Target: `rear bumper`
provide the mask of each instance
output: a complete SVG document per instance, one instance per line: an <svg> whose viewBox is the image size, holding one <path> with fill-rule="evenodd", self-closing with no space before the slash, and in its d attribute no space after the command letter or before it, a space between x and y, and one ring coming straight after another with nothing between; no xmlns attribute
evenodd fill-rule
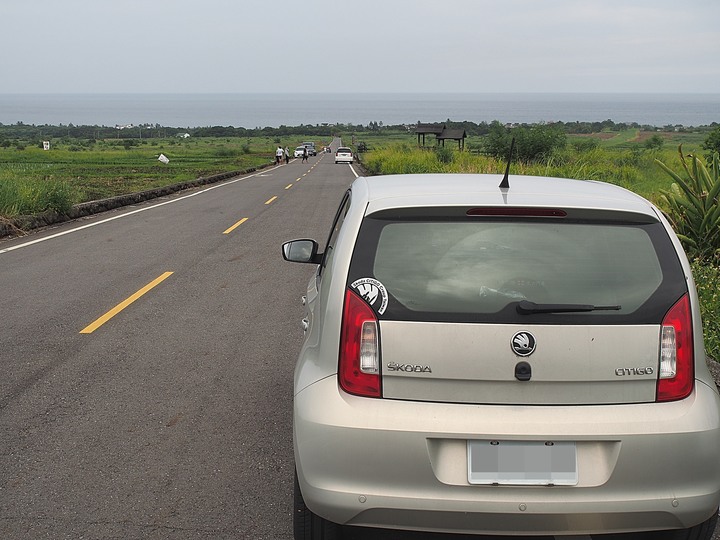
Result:
<svg viewBox="0 0 720 540"><path fill-rule="evenodd" d="M336 523L377 527L468 533L545 535L569 533L583 534L642 531L690 527L708 519L720 504L720 408L716 392L699 382L692 397L677 403L572 407L534 407L443 404L359 398L339 392L334 376L311 385L295 396L294 436L298 476L306 504L314 512ZM486 438L505 440L568 440L577 442L579 482L575 487L480 486L468 484L466 440Z"/></svg>

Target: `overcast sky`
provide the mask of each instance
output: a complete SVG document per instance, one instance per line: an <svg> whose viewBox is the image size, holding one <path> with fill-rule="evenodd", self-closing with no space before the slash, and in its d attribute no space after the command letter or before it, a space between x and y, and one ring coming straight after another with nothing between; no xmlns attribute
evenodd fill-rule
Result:
<svg viewBox="0 0 720 540"><path fill-rule="evenodd" d="M292 0L0 0L0 93L80 93L431 92L720 92L720 0Z"/></svg>

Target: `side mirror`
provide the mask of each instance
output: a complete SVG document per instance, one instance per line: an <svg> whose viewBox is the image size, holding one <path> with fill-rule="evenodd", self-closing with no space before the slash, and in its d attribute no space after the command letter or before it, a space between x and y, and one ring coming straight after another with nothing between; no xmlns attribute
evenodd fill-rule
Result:
<svg viewBox="0 0 720 540"><path fill-rule="evenodd" d="M299 239L284 243L282 246L282 250L283 258L287 261L293 262L319 264L322 259L322 254L318 254L318 245L316 241L309 239Z"/></svg>

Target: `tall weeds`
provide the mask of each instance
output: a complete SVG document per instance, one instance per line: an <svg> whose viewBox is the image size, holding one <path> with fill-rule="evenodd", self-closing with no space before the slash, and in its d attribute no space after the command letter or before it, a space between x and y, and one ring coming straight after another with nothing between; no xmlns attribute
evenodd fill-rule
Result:
<svg viewBox="0 0 720 540"><path fill-rule="evenodd" d="M720 360L720 294L716 285L720 280L720 267L704 260L696 259L691 262L692 272L696 285L700 302L705 348L708 356L716 360Z"/></svg>
<svg viewBox="0 0 720 540"><path fill-rule="evenodd" d="M541 162L529 163L519 162L512 165L511 174L538 176L548 176L610 182L635 191L652 200L659 198L659 188L654 171L657 167L651 154L636 155L629 151L610 151L600 148L579 149L569 146ZM454 151L452 159L438 159L438 153L421 149L405 143L389 145L374 149L365 154L363 162L370 174L442 173L461 173L500 174L504 171L505 163L501 160L485 155Z"/></svg>
<svg viewBox="0 0 720 540"><path fill-rule="evenodd" d="M54 180L34 180L10 181L0 177L0 216L7 218L38 213L51 210L66 214L70 209L75 196L68 183Z"/></svg>

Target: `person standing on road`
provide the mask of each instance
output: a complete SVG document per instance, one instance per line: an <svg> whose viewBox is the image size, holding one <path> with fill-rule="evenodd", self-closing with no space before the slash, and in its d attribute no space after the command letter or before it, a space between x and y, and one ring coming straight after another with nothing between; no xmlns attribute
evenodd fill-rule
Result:
<svg viewBox="0 0 720 540"><path fill-rule="evenodd" d="M289 164L290 157L289 150L289 149L286 145L284 152L285 160L286 164Z"/></svg>
<svg viewBox="0 0 720 540"><path fill-rule="evenodd" d="M302 162L307 162L308 158L308 152L307 147L304 147L303 152Z"/></svg>
<svg viewBox="0 0 720 540"><path fill-rule="evenodd" d="M276 165L279 165L280 163L284 152L281 146L278 146L278 147L276 151Z"/></svg>

